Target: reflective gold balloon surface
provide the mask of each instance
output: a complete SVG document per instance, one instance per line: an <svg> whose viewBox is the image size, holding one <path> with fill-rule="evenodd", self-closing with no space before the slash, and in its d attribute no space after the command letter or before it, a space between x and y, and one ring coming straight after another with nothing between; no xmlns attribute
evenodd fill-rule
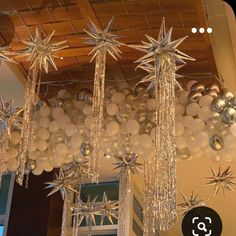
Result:
<svg viewBox="0 0 236 236"><path fill-rule="evenodd" d="M215 135L211 137L209 141L211 148L216 151L219 151L223 149L224 145L223 139L219 136L217 135Z"/></svg>

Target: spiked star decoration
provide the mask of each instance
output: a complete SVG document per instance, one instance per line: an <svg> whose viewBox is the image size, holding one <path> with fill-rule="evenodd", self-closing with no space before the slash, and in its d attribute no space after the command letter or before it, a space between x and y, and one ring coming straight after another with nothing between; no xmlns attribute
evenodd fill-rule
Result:
<svg viewBox="0 0 236 236"><path fill-rule="evenodd" d="M11 137L11 131L13 127L17 128L21 130L22 126L22 122L23 120L21 116L20 116L23 111L23 109L16 109L14 106L14 100L13 100L9 102L4 102L2 97L0 95L0 133L7 131L9 137Z"/></svg>
<svg viewBox="0 0 236 236"><path fill-rule="evenodd" d="M86 159L84 160L79 162L75 161L73 161L67 164L65 164L63 168L66 174L75 176L76 177L80 177L82 181L83 177L84 176L88 174L88 160Z"/></svg>
<svg viewBox="0 0 236 236"><path fill-rule="evenodd" d="M12 59L8 57L11 56L17 55L15 53L7 51L5 50L9 47L0 47L0 61L7 61L5 62L17 63Z"/></svg>
<svg viewBox="0 0 236 236"><path fill-rule="evenodd" d="M91 38L87 39L87 43L91 45L95 45L95 46L89 54L89 55L93 54L91 61L96 57L100 50L104 50L108 52L116 61L118 56L119 57L122 52L117 48L124 44L116 40L120 36L115 35L110 32L111 30L112 23L114 19L114 16L109 22L106 27L103 31L93 22L90 20L91 26L90 24L89 30L84 30Z"/></svg>
<svg viewBox="0 0 236 236"><path fill-rule="evenodd" d="M188 212L194 208L201 206L207 205L206 204L207 199L199 199L197 194L195 195L192 191L190 198L189 198L185 195L182 193L181 193L183 200L183 202L178 204L177 207L178 205L179 210L179 214L183 214L184 215Z"/></svg>
<svg viewBox="0 0 236 236"><path fill-rule="evenodd" d="M137 154L133 154L127 153L122 156L115 156L115 158L117 161L117 163L114 163L112 164L117 166L113 169L120 169L120 174L128 172L130 172L134 175L138 175L139 173L143 171L143 170L139 167L143 165L142 164L137 162L138 156Z"/></svg>
<svg viewBox="0 0 236 236"><path fill-rule="evenodd" d="M50 35L45 38L43 38L41 34L39 32L38 28L36 28L35 36L30 35L31 42L30 40L29 42L22 40L22 41L27 47L23 50L21 54L16 57L26 57L28 62L30 62L30 66L29 70L31 70L35 68L39 69L40 71L44 70L48 74L49 64L56 70L57 70L56 63L55 65L54 58L61 58L53 54L58 51L59 51L68 47L68 45L65 45L66 41L57 42L52 44L51 40L55 32L54 30Z"/></svg>
<svg viewBox="0 0 236 236"><path fill-rule="evenodd" d="M66 176L63 170L60 170L59 177L57 174L56 176L56 180L55 180L52 182L46 182L45 184L49 185L44 188L53 188L53 190L46 196L50 196L55 193L59 191L61 192L62 198L64 200L68 191L74 192L74 193L78 194L80 193L76 190L76 186L77 184L78 178L71 175L68 175Z"/></svg>
<svg viewBox="0 0 236 236"><path fill-rule="evenodd" d="M113 224L113 218L118 219L118 211L119 205L118 207L119 202L114 202L110 200L109 201L107 195L104 191L103 196L101 211L101 224L102 226L105 218L106 217L107 217L110 223Z"/></svg>
<svg viewBox="0 0 236 236"><path fill-rule="evenodd" d="M223 192L223 194L225 194L225 190L234 191L234 190L232 187L232 185L236 184L236 183L232 180L236 178L236 177L232 175L234 174L233 171L230 170L230 166L228 166L222 173L219 165L219 169L217 173L211 166L211 169L213 176L205 178L209 181L205 184L208 186L214 186L214 192L213 197L215 197L221 188Z"/></svg>
<svg viewBox="0 0 236 236"><path fill-rule="evenodd" d="M135 86L139 86L137 85L144 83L149 83L149 85L146 90L148 91L154 89L156 87L157 79L155 73L155 69L153 65L149 64L141 64L136 67L142 69L148 73L148 75L147 75L138 82ZM180 90L183 90L182 86L181 86L177 80L175 80L176 84ZM176 74L175 77L176 79L180 78L184 78L182 77L184 76ZM181 66L177 66L176 71L177 71L183 67L182 64Z"/></svg>
<svg viewBox="0 0 236 236"><path fill-rule="evenodd" d="M96 199L97 201L97 195L91 202L90 197L90 195L89 195L86 203L84 203L81 199L78 203L78 206L74 207L72 207L73 212L75 212L71 215L79 216L78 226L79 225L80 225L84 218L86 221L86 225L90 227L93 225L97 225L96 224L95 216L100 214L100 210L98 209L97 208Z"/></svg>

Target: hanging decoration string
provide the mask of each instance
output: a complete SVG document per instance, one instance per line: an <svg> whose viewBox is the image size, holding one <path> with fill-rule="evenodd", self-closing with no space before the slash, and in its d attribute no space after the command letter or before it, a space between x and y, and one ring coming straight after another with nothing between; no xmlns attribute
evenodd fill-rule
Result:
<svg viewBox="0 0 236 236"><path fill-rule="evenodd" d="M186 37L181 38L175 41L171 41L172 27L167 33L165 26L165 19L163 19L159 35L157 40L147 35L146 36L149 42L143 42L143 45L133 46L132 47L147 54L137 61L141 69L143 69L150 74L140 81L143 82L150 82L148 89L155 89L155 115L156 121L155 144L154 156L149 162L145 164L145 194L144 199L145 203L144 216L144 235L149 236L156 235L160 231L167 231L175 222L177 213L176 208L176 172L175 161L176 157L175 130L175 83L181 88L180 84L176 80L177 77L175 73L178 68L176 67L176 63L183 65L185 64L185 60L195 60L176 49L184 41Z"/></svg>
<svg viewBox="0 0 236 236"><path fill-rule="evenodd" d="M106 27L103 31L90 20L91 24L90 29L85 31L90 37L87 41L88 44L96 45L95 46L90 53L93 55L91 61L96 57L95 67L94 86L92 104L92 117L90 137L90 144L92 147L92 152L89 161L89 176L92 182L98 182L99 172L99 161L101 153L100 147L101 143L101 136L103 123L104 101L105 72L106 66L106 56L108 52L116 61L121 52L118 47L122 45L121 43L116 40L117 36L110 33L112 24L114 18L112 18Z"/></svg>
<svg viewBox="0 0 236 236"><path fill-rule="evenodd" d="M19 147L18 167L16 175L16 181L22 186L23 181L27 156L30 157L30 152L29 152L32 139L32 135L33 131L32 124L33 109L38 93L36 92L37 85L40 86L41 76L43 69L47 74L49 69L49 63L56 71L57 68L53 58L59 58L54 54L55 52L66 48L65 41L59 42L54 43L50 42L55 32L54 30L50 35L45 38L42 37L37 28L36 27L35 37L30 35L30 42L22 41L26 46L22 51L17 57L25 57L30 64L25 94L24 113L23 118L24 118L22 130L21 135L21 141Z"/></svg>

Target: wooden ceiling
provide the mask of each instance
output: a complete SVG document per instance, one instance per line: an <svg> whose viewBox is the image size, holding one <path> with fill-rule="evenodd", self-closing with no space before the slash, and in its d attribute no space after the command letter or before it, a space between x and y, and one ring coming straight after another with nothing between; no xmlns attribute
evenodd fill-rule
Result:
<svg viewBox="0 0 236 236"><path fill-rule="evenodd" d="M104 28L113 15L115 17L113 28L115 34L122 36L121 41L128 44L139 44L141 40L145 40L145 34L155 37L157 37L162 18L165 15L167 27L173 26L173 40L186 35L190 35L179 47L182 51L195 58L196 62L188 62L186 66L181 70L181 74L203 73L207 72L217 74L209 36L207 33L203 34L198 33L194 34L190 31L192 27L207 27L205 16L201 0L97 0L2 0L0 3L0 10L8 15L13 23L14 27L10 28L3 27L5 22L1 23L0 32L0 41L2 45L7 43L11 37L10 44L12 50L17 50L22 48L21 40L28 40L30 31L33 35L37 26L43 34L47 35L56 30L53 40L66 40L70 48L64 50L59 53L64 59L56 61L59 71L50 73L45 78L49 80L72 78L78 80L87 80L91 82L93 78L94 65L89 63L90 57L87 55L92 48L84 44L84 37L86 36L83 29L87 28L89 23L88 18L91 18L95 23ZM118 75L120 79L126 79L131 80L136 77L141 73L134 70L135 66L133 62L141 56L141 53L127 47L122 47L123 54L121 59L117 63L112 59L108 59L108 77L114 74ZM25 75L28 68L27 62L20 60L21 64L24 69Z"/></svg>

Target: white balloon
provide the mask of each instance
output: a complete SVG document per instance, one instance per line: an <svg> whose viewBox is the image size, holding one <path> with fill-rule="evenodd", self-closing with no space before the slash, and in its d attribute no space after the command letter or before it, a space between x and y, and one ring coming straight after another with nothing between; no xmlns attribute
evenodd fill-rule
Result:
<svg viewBox="0 0 236 236"><path fill-rule="evenodd" d="M211 102L212 104L213 98L213 97L209 95L204 95L204 96L200 98L199 103L200 106L210 106Z"/></svg>
<svg viewBox="0 0 236 236"><path fill-rule="evenodd" d="M186 109L186 113L191 116L196 116L197 115L200 108L199 104L195 103L189 103L191 104L187 105Z"/></svg>
<svg viewBox="0 0 236 236"><path fill-rule="evenodd" d="M19 144L21 139L21 136L19 132L15 131L14 131L12 132L11 133L11 143L15 145Z"/></svg>
<svg viewBox="0 0 236 236"><path fill-rule="evenodd" d="M179 101L177 102L183 105L186 105L188 102L188 98L189 92L188 91L184 91L182 92L181 92L179 96L177 101Z"/></svg>
<svg viewBox="0 0 236 236"><path fill-rule="evenodd" d="M147 134L143 134L139 136L139 141L140 145L144 148L148 148L147 149L152 147L152 141L151 137Z"/></svg>
<svg viewBox="0 0 236 236"><path fill-rule="evenodd" d="M60 117L64 115L64 111L61 107L57 107L53 109L52 112L52 117L56 120L60 119Z"/></svg>
<svg viewBox="0 0 236 236"><path fill-rule="evenodd" d="M142 145L135 145L137 146L132 146L131 149L133 152L139 155L141 155L144 151L144 149L140 146Z"/></svg>
<svg viewBox="0 0 236 236"><path fill-rule="evenodd" d="M9 171L13 172L17 170L18 164L17 160L15 159L11 159L7 161L7 167Z"/></svg>
<svg viewBox="0 0 236 236"><path fill-rule="evenodd" d="M43 169L39 167L36 167L32 172L34 175L38 176L42 174L43 173Z"/></svg>
<svg viewBox="0 0 236 236"><path fill-rule="evenodd" d="M230 130L233 136L236 137L236 123L235 123L230 126Z"/></svg>
<svg viewBox="0 0 236 236"><path fill-rule="evenodd" d="M83 107L83 111L84 115L87 115L85 116L92 114L92 107L88 105L86 105Z"/></svg>
<svg viewBox="0 0 236 236"><path fill-rule="evenodd" d="M176 130L176 136L182 136L184 133L185 129L182 123L178 122L176 122L176 128L175 126Z"/></svg>
<svg viewBox="0 0 236 236"><path fill-rule="evenodd" d="M31 154L30 159L35 160L39 159L40 152L38 151L33 151Z"/></svg>
<svg viewBox="0 0 236 236"><path fill-rule="evenodd" d="M140 129L140 125L136 120L132 119L131 119L127 121L126 126L127 131L132 134L138 134L138 133Z"/></svg>
<svg viewBox="0 0 236 236"><path fill-rule="evenodd" d="M56 146L56 152L61 155L67 155L69 151L67 145L63 143L58 143Z"/></svg>
<svg viewBox="0 0 236 236"><path fill-rule="evenodd" d="M208 120L212 113L212 112L208 106L205 106L201 107L198 111L198 117L203 120L205 121Z"/></svg>
<svg viewBox="0 0 236 236"><path fill-rule="evenodd" d="M205 122L202 120L198 118L194 119L192 121L191 128L190 126L191 130L195 131L199 131L199 132L203 130L205 127Z"/></svg>
<svg viewBox="0 0 236 236"><path fill-rule="evenodd" d="M185 111L185 107L181 104L177 103L175 107L176 116L177 115L184 115Z"/></svg>
<svg viewBox="0 0 236 236"><path fill-rule="evenodd" d="M149 111L151 111L155 110L155 99L151 99L153 98L147 100L147 107Z"/></svg>
<svg viewBox="0 0 236 236"><path fill-rule="evenodd" d="M125 100L125 95L123 93L119 92L118 92L114 94L113 94L111 98L111 101L117 104L120 104L124 102Z"/></svg>
<svg viewBox="0 0 236 236"><path fill-rule="evenodd" d="M43 105L40 109L39 111L41 116L44 117L46 117L50 115L51 114L51 110L50 107L46 106L48 105Z"/></svg>
<svg viewBox="0 0 236 236"><path fill-rule="evenodd" d="M138 134L136 135L131 135L130 140L130 144L134 146L139 145L139 135Z"/></svg>
<svg viewBox="0 0 236 236"><path fill-rule="evenodd" d="M190 128L192 124L193 118L192 116L186 115L188 116L184 116L182 122L183 126L189 128Z"/></svg>
<svg viewBox="0 0 236 236"><path fill-rule="evenodd" d="M110 122L106 127L106 132L107 136L114 136L119 132L119 128L120 128L118 123L116 122Z"/></svg>
<svg viewBox="0 0 236 236"><path fill-rule="evenodd" d="M195 136L197 137L195 137L198 142L198 145L200 145L202 149L203 148L204 148L208 146L209 144L209 136L206 132L202 131L200 132Z"/></svg>
<svg viewBox="0 0 236 236"><path fill-rule="evenodd" d="M53 133L57 132L60 128L58 121L55 120L55 121L50 122L49 127L49 131Z"/></svg>
<svg viewBox="0 0 236 236"><path fill-rule="evenodd" d="M11 147L8 151L9 157L11 159L13 159L17 157L18 155L18 151L15 147Z"/></svg>
<svg viewBox="0 0 236 236"><path fill-rule="evenodd" d="M45 141L40 139L40 140L37 141L36 145L38 150L44 152L42 151L46 151L48 147L48 143Z"/></svg>
<svg viewBox="0 0 236 236"><path fill-rule="evenodd" d="M200 150L200 146L198 145L198 141L194 138L193 137L189 137L187 140L187 146L190 152L193 153L198 152Z"/></svg>
<svg viewBox="0 0 236 236"><path fill-rule="evenodd" d="M91 128L90 127L92 123L92 118L93 120L92 115L88 115L85 119L85 125L87 128Z"/></svg>
<svg viewBox="0 0 236 236"><path fill-rule="evenodd" d="M67 124L71 122L71 120L69 116L65 115L64 115L62 116L58 119L58 122L61 129L64 129Z"/></svg>
<svg viewBox="0 0 236 236"><path fill-rule="evenodd" d="M148 161L152 159L150 158L152 158L154 154L152 149L150 149L146 150L148 149L144 150L144 151L141 155L141 159L142 157L143 161Z"/></svg>
<svg viewBox="0 0 236 236"><path fill-rule="evenodd" d="M82 144L83 140L82 136L78 133L76 133L72 136L71 140L71 144L74 149L80 148L81 144Z"/></svg>
<svg viewBox="0 0 236 236"><path fill-rule="evenodd" d="M106 110L108 115L113 116L117 114L118 112L118 108L117 104L113 103L109 103L108 105L107 103Z"/></svg>
<svg viewBox="0 0 236 236"><path fill-rule="evenodd" d="M180 137L176 137L176 144L177 148L182 149L183 149L187 147L187 143L184 137L182 136L178 136Z"/></svg>
<svg viewBox="0 0 236 236"><path fill-rule="evenodd" d="M48 130L49 129L44 128L40 128L37 132L36 134L40 139L44 140L48 140L50 136L50 134Z"/></svg>
<svg viewBox="0 0 236 236"><path fill-rule="evenodd" d="M190 90L193 84L197 83L197 81L195 80L190 80L187 84L186 88L188 89L186 90Z"/></svg>
<svg viewBox="0 0 236 236"><path fill-rule="evenodd" d="M66 125L65 128L65 134L69 137L73 136L77 131L77 126L71 123L70 123Z"/></svg>
<svg viewBox="0 0 236 236"><path fill-rule="evenodd" d="M50 121L48 117L41 117L39 120L39 126L43 128L48 128L50 123Z"/></svg>

